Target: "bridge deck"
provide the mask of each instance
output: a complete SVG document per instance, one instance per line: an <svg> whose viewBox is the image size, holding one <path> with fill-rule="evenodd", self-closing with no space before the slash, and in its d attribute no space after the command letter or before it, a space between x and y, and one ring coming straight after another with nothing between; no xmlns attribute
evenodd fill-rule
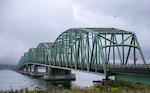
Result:
<svg viewBox="0 0 150 93"><path fill-rule="evenodd" d="M131 64L126 65L114 64L108 64L107 67L107 71L109 71L111 73L120 73L118 72L127 73L133 73L146 74L150 74L150 66L149 64L143 65L145 64L139 64L135 65ZM97 64L91 64L90 69L87 69L87 64L83 63L85 64L81 63L83 64L79 63L77 63L75 67L75 64L69 64L71 65L67 64L69 65L64 64L60 64L58 63L57 65L57 63L54 65L61 67L63 67L75 69L84 70L94 72L99 72L101 73L105 72L103 70L103 64L95 65ZM97 70L94 68L98 68Z"/></svg>
<svg viewBox="0 0 150 93"><path fill-rule="evenodd" d="M113 73L121 72L124 73L122 72L127 73L135 73L146 74L150 74L150 65L142 65L138 64L140 65L108 65L109 71L111 71Z"/></svg>

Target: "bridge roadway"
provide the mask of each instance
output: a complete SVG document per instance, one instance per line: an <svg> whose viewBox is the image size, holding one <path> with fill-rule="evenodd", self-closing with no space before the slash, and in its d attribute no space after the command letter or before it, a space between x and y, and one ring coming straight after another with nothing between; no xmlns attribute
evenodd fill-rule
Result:
<svg viewBox="0 0 150 93"><path fill-rule="evenodd" d="M108 64L107 66L107 70L108 74L112 74L113 76L113 74L122 73L131 73L146 74L150 74L150 64L135 64L137 65L131 64L126 65L114 64ZM56 67L58 66L60 68L65 69L63 68L67 69L68 67L68 69L72 68L70 69L82 70L91 72L95 72L104 73L103 65L101 64L95 65L97 64L91 64L89 69L87 68L87 64L86 64L82 62L82 64L78 62L78 64L77 62L75 67L75 64L67 64L69 65L63 64L59 64L59 62L55 64L51 64L51 65L55 65Z"/></svg>
<svg viewBox="0 0 150 93"><path fill-rule="evenodd" d="M108 68L111 73L119 73L117 72L126 73L132 73L145 74L150 74L150 65L145 65L141 64L137 65L121 65L117 64L119 65L108 65Z"/></svg>

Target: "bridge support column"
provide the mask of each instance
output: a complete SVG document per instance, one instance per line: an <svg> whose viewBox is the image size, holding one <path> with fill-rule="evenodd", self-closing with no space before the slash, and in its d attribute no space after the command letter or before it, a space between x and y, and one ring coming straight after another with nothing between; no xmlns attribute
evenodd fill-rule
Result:
<svg viewBox="0 0 150 93"><path fill-rule="evenodd" d="M32 65L29 65L29 71L32 72Z"/></svg>
<svg viewBox="0 0 150 93"><path fill-rule="evenodd" d="M30 74L29 69L29 65L24 65L23 69L23 73L26 75L29 75Z"/></svg>
<svg viewBox="0 0 150 93"><path fill-rule="evenodd" d="M54 81L55 80L75 80L75 74L71 74L71 71L70 70L66 70L62 69L54 68L47 67L46 70L46 72L44 76L44 80L50 80Z"/></svg>
<svg viewBox="0 0 150 93"><path fill-rule="evenodd" d="M42 73L38 72L38 65L33 65L33 73L31 70L30 75L34 77L39 77L45 75ZM31 67L31 69L32 69L32 68Z"/></svg>
<svg viewBox="0 0 150 93"><path fill-rule="evenodd" d="M37 73L38 71L38 66L36 65L34 65L34 73Z"/></svg>

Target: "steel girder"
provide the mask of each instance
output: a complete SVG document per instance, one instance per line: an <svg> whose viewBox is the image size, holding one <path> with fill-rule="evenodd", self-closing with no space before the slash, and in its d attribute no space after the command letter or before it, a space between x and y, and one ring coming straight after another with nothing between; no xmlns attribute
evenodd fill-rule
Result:
<svg viewBox="0 0 150 93"><path fill-rule="evenodd" d="M48 54L49 54L51 49L52 43L41 43L35 48L30 48L29 51L24 53L24 56L22 56L17 65L18 69L24 65L24 64L31 63L47 64L48 64Z"/></svg>
<svg viewBox="0 0 150 93"><path fill-rule="evenodd" d="M30 48L28 52L28 62L34 62L35 60L35 52L36 48Z"/></svg>
<svg viewBox="0 0 150 93"><path fill-rule="evenodd" d="M48 64L48 55L50 52L52 45L52 43L40 43L37 47L35 51L35 59L36 63L47 64Z"/></svg>
<svg viewBox="0 0 150 93"><path fill-rule="evenodd" d="M136 61L135 59L137 58L136 51L138 51L144 64L146 63L139 44L137 39L135 33L127 31L117 29L113 28L73 28L64 32L57 38L52 47L50 63L50 65L64 66L67 67L77 69L85 70L90 71L93 66L95 70L93 71L97 72L100 70L100 66L102 65L105 75L107 71L107 64L114 63L112 64L120 63L121 65L125 65L129 62L127 61L132 61L135 65Z"/></svg>
<svg viewBox="0 0 150 93"><path fill-rule="evenodd" d="M107 69L108 71L107 65L110 64L118 64L125 65L129 63L132 64L130 63L136 64L137 62L137 58L143 62L143 64L146 64L143 54L136 36L135 33L127 31L117 29L113 28L71 28L73 29L68 29L68 30L59 35L53 44L51 42L49 46L48 46L43 43L39 44L35 50L35 62L41 64L49 64L47 65L62 67L76 69L84 70L88 71L99 72L102 70L104 71L105 75L107 75Z"/></svg>

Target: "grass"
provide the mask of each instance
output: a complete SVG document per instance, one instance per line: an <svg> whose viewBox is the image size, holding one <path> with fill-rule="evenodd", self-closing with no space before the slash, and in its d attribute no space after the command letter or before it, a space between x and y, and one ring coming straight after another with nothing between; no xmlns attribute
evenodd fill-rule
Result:
<svg viewBox="0 0 150 93"><path fill-rule="evenodd" d="M61 84L56 87L56 88L40 89L29 90L26 88L27 89L16 90L10 89L12 90L4 91L0 91L0 93L150 93L150 85L139 84L128 82L130 81L125 81L118 79L114 81L110 81L104 85L98 87L94 86L82 88L77 86L74 86L70 89L65 89Z"/></svg>

